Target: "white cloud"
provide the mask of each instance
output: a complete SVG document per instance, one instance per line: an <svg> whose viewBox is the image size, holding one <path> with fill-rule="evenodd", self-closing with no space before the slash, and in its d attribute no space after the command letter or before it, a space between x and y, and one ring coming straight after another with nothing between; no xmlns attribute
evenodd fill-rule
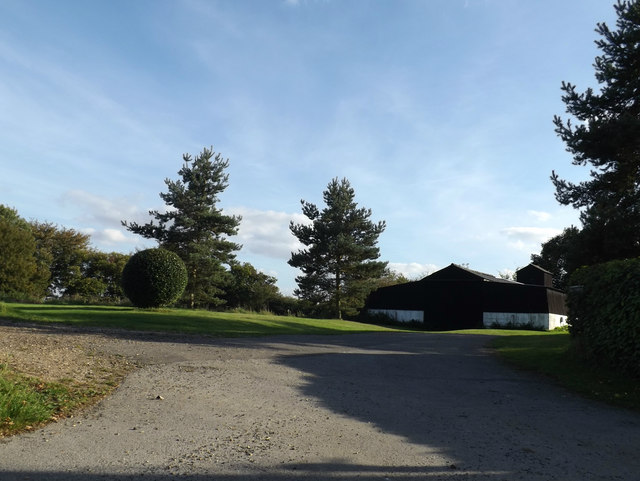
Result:
<svg viewBox="0 0 640 481"><path fill-rule="evenodd" d="M498 276L506 279L515 280L515 270L507 268L505 268L498 271Z"/></svg>
<svg viewBox="0 0 640 481"><path fill-rule="evenodd" d="M118 244L137 245L144 241L138 236L128 235L126 229L121 226L121 220L133 221L144 224L150 220L148 213L138 206L135 199L127 198L110 199L81 190L72 190L64 193L61 200L63 204L72 206L79 211L78 221L84 225L80 230L91 235L94 243L101 246L110 246ZM303 214L254 209L243 207L225 209L226 214L242 216L237 236L232 240L243 245L243 251L272 258L287 260L292 252L304 247L291 233L289 229L290 220L296 223L305 223L309 221Z"/></svg>
<svg viewBox="0 0 640 481"><path fill-rule="evenodd" d="M64 205L71 205L80 211L79 220L84 223L110 227L112 228L120 226L122 220L142 222L148 222L149 218L148 213L137 207L134 199L128 198L123 198L111 199L93 194L82 190L71 190L66 192L62 195L61 200Z"/></svg>
<svg viewBox="0 0 640 481"><path fill-rule="evenodd" d="M139 247L148 246L152 246L155 241L142 240L137 236L129 236L124 234L122 230L114 229L111 228L99 229L89 227L79 229L80 232L90 235L92 244L102 250L116 249L121 250L126 250L127 246L131 251L131 246L136 245Z"/></svg>
<svg viewBox="0 0 640 481"><path fill-rule="evenodd" d="M549 220L552 217L550 213L541 211L532 210L528 210L527 213L530 216L541 222L545 222Z"/></svg>
<svg viewBox="0 0 640 481"><path fill-rule="evenodd" d="M433 264L424 264L412 262L413 263L399 263L389 262L388 266L390 270L403 275L411 280L422 278L436 271L439 268Z"/></svg>
<svg viewBox="0 0 640 481"><path fill-rule="evenodd" d="M305 223L309 220L302 214L292 214L284 212L266 211L242 207L228 208L228 213L243 216L236 240L243 245L243 249L255 254L281 259L289 259L290 253L304 247L293 235L289 229L290 220L296 223Z"/></svg>
<svg viewBox="0 0 640 481"><path fill-rule="evenodd" d="M501 233L505 234L510 239L509 246L517 250L531 250L538 247L543 243L562 232L561 229L553 228L531 227L509 227L501 230Z"/></svg>
<svg viewBox="0 0 640 481"><path fill-rule="evenodd" d="M97 195L81 190L71 190L63 193L59 201L65 206L72 206L77 213L76 222L81 225L78 230L91 236L91 243L100 250L107 250L116 249L124 252L154 246L156 242L129 233L121 224L122 220L145 223L150 220L147 212L139 208L136 204L136 199L122 197L113 199Z"/></svg>
<svg viewBox="0 0 640 481"><path fill-rule="evenodd" d="M127 242L130 240L120 230L108 228L103 230L103 241L111 243L120 243Z"/></svg>

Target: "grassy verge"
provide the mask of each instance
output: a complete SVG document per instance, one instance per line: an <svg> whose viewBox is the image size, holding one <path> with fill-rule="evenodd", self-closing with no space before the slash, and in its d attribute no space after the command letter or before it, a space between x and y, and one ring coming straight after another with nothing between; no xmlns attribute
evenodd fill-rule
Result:
<svg viewBox="0 0 640 481"><path fill-rule="evenodd" d="M251 313L215 312L200 310L170 309L158 309L154 310L107 306L34 305L28 304L5 303L0 317L8 319L53 323L61 323L85 327L99 327L120 328L133 330L175 332L225 337L259 336L285 334L341 334L353 332L396 331L403 329L331 319L312 319Z"/></svg>
<svg viewBox="0 0 640 481"><path fill-rule="evenodd" d="M68 416L79 409L94 403L109 393L117 384L115 380L104 385L80 385L70 380L64 380L57 382L44 382L36 378L23 375L12 370L4 364L0 364L0 437L30 430L51 421Z"/></svg>
<svg viewBox="0 0 640 481"><path fill-rule="evenodd" d="M503 360L519 368L538 373L552 379L566 388L583 396L605 402L617 406L640 411L640 384L639 380L603 365L585 361L572 346L570 335L565 332L537 333L533 332L525 335L520 331L513 331L516 335L502 336L493 340L492 345Z"/></svg>

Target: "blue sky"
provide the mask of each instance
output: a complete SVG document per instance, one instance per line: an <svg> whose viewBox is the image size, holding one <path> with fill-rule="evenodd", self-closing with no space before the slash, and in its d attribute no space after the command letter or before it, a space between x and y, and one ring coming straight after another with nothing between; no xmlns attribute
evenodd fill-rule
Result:
<svg viewBox="0 0 640 481"><path fill-rule="evenodd" d="M566 79L582 89L597 87L593 67L597 22L616 23L612 0L253 0L161 0L57 1L3 0L0 4L0 203L16 208L21 216L91 233L93 245L100 250L128 252L154 244L122 229L119 220L145 221L148 209L161 209L165 178L176 179L183 153L196 154L209 145L229 161L230 184L218 204L225 212L244 216L236 241L244 245L237 257L278 278L282 291L292 293L297 272L286 264L292 250L299 248L288 228L289 220L302 221L300 199L322 205L322 192L333 177L348 178L355 190L358 204L373 210L372 220L385 220L388 226L380 238L381 259L412 278L458 262L491 274L523 267L546 239L578 221L577 211L557 205L549 178L552 168L571 181L587 177L586 168L575 167L553 129L553 114L565 115L559 85Z"/></svg>

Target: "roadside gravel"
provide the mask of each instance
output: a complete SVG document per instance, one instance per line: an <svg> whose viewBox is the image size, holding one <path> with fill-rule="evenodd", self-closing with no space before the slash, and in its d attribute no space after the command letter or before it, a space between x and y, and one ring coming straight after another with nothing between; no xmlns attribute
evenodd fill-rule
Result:
<svg viewBox="0 0 640 481"><path fill-rule="evenodd" d="M0 328L0 336L25 328L43 344L61 335L60 342L97 358L117 360L138 366L112 395L84 414L49 425L42 429L0 441L0 480L116 480L142 479L165 481L176 479L203 480L383 479L520 480L640 480L640 416L576 397L540 379L506 368L484 346L488 337L450 334L367 334L336 336L295 336L230 340L110 331L49 330L35 326L23 328L8 325Z"/></svg>

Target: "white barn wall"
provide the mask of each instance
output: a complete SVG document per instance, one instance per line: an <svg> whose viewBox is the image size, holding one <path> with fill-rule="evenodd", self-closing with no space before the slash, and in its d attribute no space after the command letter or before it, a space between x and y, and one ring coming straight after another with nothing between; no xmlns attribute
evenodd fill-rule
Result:
<svg viewBox="0 0 640 481"><path fill-rule="evenodd" d="M495 326L531 326L539 329L550 330L567 325L567 316L550 313L514 313L492 312L483 312L483 325L487 328ZM413 310L375 309L368 309L368 313L384 315L397 322L424 322L424 312Z"/></svg>
<svg viewBox="0 0 640 481"><path fill-rule="evenodd" d="M501 326L532 326L539 329L552 330L558 327L567 325L567 316L550 313L513 313L491 312L483 312L483 325L486 327L491 327L496 325Z"/></svg>

